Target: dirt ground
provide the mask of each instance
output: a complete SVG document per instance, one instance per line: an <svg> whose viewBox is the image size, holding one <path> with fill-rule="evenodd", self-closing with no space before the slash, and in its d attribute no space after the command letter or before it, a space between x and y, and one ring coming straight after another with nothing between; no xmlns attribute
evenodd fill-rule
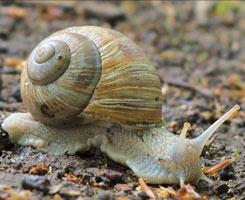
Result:
<svg viewBox="0 0 245 200"><path fill-rule="evenodd" d="M0 126L5 118L14 112L24 110L19 91L20 72L19 65L40 41L55 31L71 26L96 25L110 27L123 33L133 40L143 49L155 66L162 82L163 104L163 115L166 127L175 134L179 134L184 122L189 121L192 125L187 137L193 138L197 136L226 111L234 105L239 104L241 109L234 118L226 122L217 130L217 138L205 148L201 156L203 166L211 166L232 159L231 163L217 172L208 177L215 181L213 185L203 181L199 182L195 187L196 194L188 198L180 194L179 187L170 185L147 185L158 195L157 199L245 199L245 136L245 2L233 1L224 1L202 4L189 1L184 2L146 1L101 2L51 1L35 2L27 1L14 3L0 2L0 73L2 80L0 103ZM138 179L131 170L112 161L97 149L93 149L83 154L58 156L49 155L38 151L30 147L22 147L9 142L7 133L0 128L0 199L119 199L148 199L149 197L139 186ZM172 193L164 192L161 187L172 188Z"/></svg>

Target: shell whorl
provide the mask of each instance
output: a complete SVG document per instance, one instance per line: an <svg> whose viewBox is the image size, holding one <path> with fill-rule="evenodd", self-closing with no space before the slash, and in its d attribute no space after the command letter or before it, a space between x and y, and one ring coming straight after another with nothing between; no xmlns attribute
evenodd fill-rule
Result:
<svg viewBox="0 0 245 200"><path fill-rule="evenodd" d="M28 76L32 83L36 85L46 85L51 83L55 81L61 76L63 75L70 63L70 61L71 55L70 50L67 44L61 41L55 40L52 40L42 43L36 47L30 56L28 60L28 68L27 70ZM52 74L52 76L49 75Z"/></svg>
<svg viewBox="0 0 245 200"><path fill-rule="evenodd" d="M95 88L100 78L101 72L101 64L100 55L97 48L91 40L82 35L66 32L60 32L52 35L41 42L36 49L35 48L29 57L27 67L22 71L21 86L21 94L24 103L27 108L34 117L41 122L55 126L59 126L61 124L68 124L76 118L75 116L79 115L87 105L91 98ZM69 65L64 68L66 61L60 65L56 65L60 62L56 62L60 55L59 50L55 53L53 57L49 59L44 59L50 56L44 57L43 61L47 60L41 64L36 64L35 59L35 55L39 53L38 50L44 46L48 46L51 44L60 47L65 45L65 52L61 56L68 52ZM43 78L42 83L44 84L37 84L30 75L30 70L35 74L40 74L44 73L44 75L37 75ZM52 48L48 47L47 50L51 49L52 52ZM49 82L52 78L53 82ZM59 68L61 65L63 68ZM49 72L48 74L45 70Z"/></svg>
<svg viewBox="0 0 245 200"><path fill-rule="evenodd" d="M142 51L136 44L121 33L106 28L90 26L73 27L62 30L55 33L40 43L31 55L29 59L27 67L22 73L21 86L21 92L24 103L33 116L41 122L52 125L68 124L76 119L90 118L95 119L106 120L119 123L125 126L132 128L155 126L161 122L161 113L162 99L160 87L160 81L152 64ZM61 72L57 74L58 67L55 66L53 72L51 69L51 78L47 78L44 82L38 84L29 75L33 72L43 69L39 63L45 61L45 65L57 60L58 53L53 53L54 48L56 51L56 42L65 46L65 51L69 50L68 56L69 66L63 63ZM36 63L32 66L30 59L34 59ZM42 48L50 52L47 56Z"/></svg>

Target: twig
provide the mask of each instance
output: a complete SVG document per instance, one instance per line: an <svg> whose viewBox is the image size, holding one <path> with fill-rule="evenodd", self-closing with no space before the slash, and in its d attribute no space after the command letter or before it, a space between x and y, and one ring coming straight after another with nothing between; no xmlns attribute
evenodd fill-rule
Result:
<svg viewBox="0 0 245 200"><path fill-rule="evenodd" d="M214 142L218 135L219 134L214 134L213 136L208 142L205 146L207 148L209 148L212 143Z"/></svg>
<svg viewBox="0 0 245 200"><path fill-rule="evenodd" d="M151 189L150 189L142 178L139 178L139 183L142 189L150 198L154 199L158 198L156 196Z"/></svg>

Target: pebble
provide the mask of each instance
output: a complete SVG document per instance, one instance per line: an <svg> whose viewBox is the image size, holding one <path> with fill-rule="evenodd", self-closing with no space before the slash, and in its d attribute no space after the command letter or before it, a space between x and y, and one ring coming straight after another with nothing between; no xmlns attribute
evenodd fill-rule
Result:
<svg viewBox="0 0 245 200"><path fill-rule="evenodd" d="M144 191L140 191L137 195L142 199L145 200L149 199L149 197Z"/></svg>
<svg viewBox="0 0 245 200"><path fill-rule="evenodd" d="M112 170L105 170L104 175L108 178L113 181L118 181L122 179L122 173Z"/></svg>
<svg viewBox="0 0 245 200"><path fill-rule="evenodd" d="M245 191L245 181L242 182L238 184L233 188L236 190L241 190Z"/></svg>
<svg viewBox="0 0 245 200"><path fill-rule="evenodd" d="M85 171L86 174L91 174L89 175L96 176L98 174L100 170L97 168L87 168Z"/></svg>
<svg viewBox="0 0 245 200"><path fill-rule="evenodd" d="M98 198L98 199L103 200L113 200L114 198L113 199L113 194L109 191L101 191L100 193L99 191Z"/></svg>
<svg viewBox="0 0 245 200"><path fill-rule="evenodd" d="M94 194L94 190L92 186L88 185L86 185L81 188L81 192L85 194L87 196L92 196Z"/></svg>
<svg viewBox="0 0 245 200"><path fill-rule="evenodd" d="M122 173L112 170L103 169L95 168L87 168L82 174L82 176L85 181L89 181L93 180L97 183L101 183L101 182L105 183L102 185L106 187L108 186L112 184L110 183L114 181L119 182L123 181L122 180Z"/></svg>
<svg viewBox="0 0 245 200"><path fill-rule="evenodd" d="M57 171L57 178L60 179L63 177L64 177L64 175L68 173L72 173L73 175L75 168L74 170L74 166L67 164L69 165L65 165L62 169Z"/></svg>
<svg viewBox="0 0 245 200"><path fill-rule="evenodd" d="M132 188L130 187L126 184L116 184L114 187L114 189L118 191L122 191L127 192L128 191L132 191Z"/></svg>
<svg viewBox="0 0 245 200"><path fill-rule="evenodd" d="M60 179L63 177L64 177L65 171L63 170L58 170L57 173L57 178Z"/></svg>
<svg viewBox="0 0 245 200"><path fill-rule="evenodd" d="M101 176L96 176L94 179L94 181L100 185L101 187L105 187L105 188L110 186L111 184L110 178L109 180L107 177Z"/></svg>
<svg viewBox="0 0 245 200"><path fill-rule="evenodd" d="M29 176L22 177L21 182L22 188L25 189L35 189L43 192L46 193L49 191L50 182L49 181L45 176L39 176L31 175L27 175Z"/></svg>
<svg viewBox="0 0 245 200"><path fill-rule="evenodd" d="M218 186L214 189L218 192L219 195L224 193L228 192L229 188L227 184L222 184Z"/></svg>
<svg viewBox="0 0 245 200"><path fill-rule="evenodd" d="M227 181L233 178L234 178L234 170L231 166L227 166L229 167L223 168L223 169L219 171L220 179L220 180Z"/></svg>

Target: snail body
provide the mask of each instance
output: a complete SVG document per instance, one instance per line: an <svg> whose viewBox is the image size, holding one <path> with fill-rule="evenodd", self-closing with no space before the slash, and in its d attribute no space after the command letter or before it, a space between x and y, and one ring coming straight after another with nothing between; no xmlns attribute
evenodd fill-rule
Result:
<svg viewBox="0 0 245 200"><path fill-rule="evenodd" d="M200 166L201 162L199 157L204 146L215 130L240 107L235 106L206 130L202 135L194 139L186 139L186 134L189 124L185 124L180 136L176 136L161 126L162 101L160 85L160 81L152 64L139 47L132 41L120 33L106 28L88 26L67 28L52 35L40 43L32 52L22 73L21 80L21 94L24 103L30 113L15 113L6 118L2 126L4 130L8 132L11 141L24 145L31 145L43 151L57 155L66 153L71 154L88 150L93 146L98 147L113 160L129 167L140 177L147 179L151 183L168 183L173 184L196 183L201 179L211 182L203 173Z"/></svg>

